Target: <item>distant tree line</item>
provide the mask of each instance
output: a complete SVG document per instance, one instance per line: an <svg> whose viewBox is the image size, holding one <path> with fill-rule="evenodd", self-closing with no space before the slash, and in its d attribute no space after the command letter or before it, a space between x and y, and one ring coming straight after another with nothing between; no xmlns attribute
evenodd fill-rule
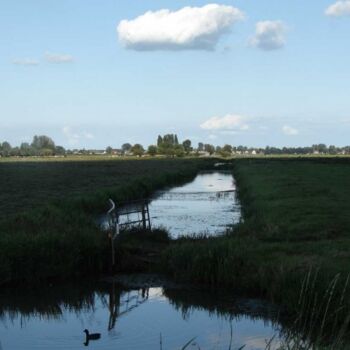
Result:
<svg viewBox="0 0 350 350"><path fill-rule="evenodd" d="M333 145L328 146L325 144L316 144L309 147L285 147L281 148L271 147L267 146L264 150L265 155L266 154L321 154L327 154L331 155L342 154L350 154L350 146L341 147L337 147Z"/></svg>
<svg viewBox="0 0 350 350"><path fill-rule="evenodd" d="M61 146L57 146L53 140L49 137L44 135L34 136L31 143L24 142L18 147L12 147L9 142L5 141L0 144L0 156L3 157L54 156L62 156L74 154L87 155L96 154L105 154L123 156L135 156L140 157L144 155L155 156L182 157L188 155L217 155L227 157L237 154L285 155L293 155L322 154L327 155L350 154L350 146L342 147L337 147L333 145L328 146L324 144L316 144L309 147L282 147L282 148L266 146L265 148L258 148L242 146L234 146L227 144L223 146L216 146L199 142L196 148L193 146L191 140L187 139L180 143L177 134L166 134L164 135L159 135L155 144L151 145L146 149L141 144L137 143L133 145L129 143L124 143L119 149L109 146L104 150L90 150L82 149L66 150Z"/></svg>
<svg viewBox="0 0 350 350"><path fill-rule="evenodd" d="M61 146L56 146L54 142L50 137L43 135L39 136L35 135L31 143L23 142L20 146L12 147L9 142L5 141L0 144L0 156L2 157L19 156L23 157L30 156L43 156L66 155L66 150Z"/></svg>
<svg viewBox="0 0 350 350"><path fill-rule="evenodd" d="M161 155L166 156L177 157L181 157L187 155L193 151L190 140L188 139L180 143L176 134L168 134L161 136L159 134L156 144L148 145L147 152L141 144L130 145L130 143L126 143L122 145L120 150L117 149L115 150L110 146L106 148L106 154L113 154L130 155L141 156L145 154L152 156Z"/></svg>

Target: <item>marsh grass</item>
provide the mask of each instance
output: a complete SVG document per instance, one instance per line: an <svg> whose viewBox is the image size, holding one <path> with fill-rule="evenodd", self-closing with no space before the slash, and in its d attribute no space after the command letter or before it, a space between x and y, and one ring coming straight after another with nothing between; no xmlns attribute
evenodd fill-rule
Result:
<svg viewBox="0 0 350 350"><path fill-rule="evenodd" d="M345 158L307 159L279 159L242 159L234 161L232 168L238 187L238 195L242 207L243 221L229 233L221 237L181 240L170 246L165 252L163 258L164 269L177 279L229 289L247 295L262 297L279 304L290 317L296 320L297 335L302 334L302 339L295 338L295 334L290 335L293 339L287 345L294 349L305 347L304 340L308 339L320 348L325 344L331 349L341 349L349 331L350 294L349 290L350 242L350 180L350 160Z"/></svg>
<svg viewBox="0 0 350 350"><path fill-rule="evenodd" d="M298 312L292 314L296 316L292 321L286 319L286 315L276 316L273 320L274 324L279 324L280 331L274 335L270 339L266 339L266 345L264 350L345 350L350 349L349 342L349 328L350 318L349 307L347 298L349 286L349 275L343 281L339 274L335 276L326 287L324 294L320 294L317 285L320 279L320 270L310 270L305 276L302 282L296 305L294 307ZM231 339L227 350L232 350L232 324L231 327ZM193 344L193 338L191 341L194 346L200 349L200 345L196 342ZM246 345L244 344L238 349L244 349Z"/></svg>

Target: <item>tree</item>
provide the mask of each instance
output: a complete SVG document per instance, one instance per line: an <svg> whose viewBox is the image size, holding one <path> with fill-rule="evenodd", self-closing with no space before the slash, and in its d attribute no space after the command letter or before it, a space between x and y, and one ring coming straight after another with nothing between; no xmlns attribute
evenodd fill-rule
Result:
<svg viewBox="0 0 350 350"><path fill-rule="evenodd" d="M20 156L20 151L19 147L13 147L10 152L10 156L14 156L15 157Z"/></svg>
<svg viewBox="0 0 350 350"><path fill-rule="evenodd" d="M156 155L158 151L157 146L153 145L151 145L148 147L148 151L147 151L150 156L154 156Z"/></svg>
<svg viewBox="0 0 350 350"><path fill-rule="evenodd" d="M225 145L223 146L225 147L219 148L217 149L217 153L221 155L223 157L228 157L232 155L232 146L231 146L227 144Z"/></svg>
<svg viewBox="0 0 350 350"><path fill-rule="evenodd" d="M122 146L122 153L124 154L130 152L132 148L132 145L129 143L124 143Z"/></svg>
<svg viewBox="0 0 350 350"><path fill-rule="evenodd" d="M111 146L108 146L106 149L106 154L111 155L113 152L113 150Z"/></svg>
<svg viewBox="0 0 350 350"><path fill-rule="evenodd" d="M315 146L318 148L316 149L320 152L318 153L325 153L323 154L327 153L328 150L326 145L324 144L319 144Z"/></svg>
<svg viewBox="0 0 350 350"><path fill-rule="evenodd" d="M144 149L142 145L140 144L134 144L136 145L132 146L131 151L135 156L137 156L141 157L144 153L145 150Z"/></svg>
<svg viewBox="0 0 350 350"><path fill-rule="evenodd" d="M6 157L10 156L11 150L12 148L9 142L6 141L2 143L1 148L1 155L5 157Z"/></svg>
<svg viewBox="0 0 350 350"><path fill-rule="evenodd" d="M55 150L55 154L58 155L66 155L66 151L64 147L60 146L56 146Z"/></svg>
<svg viewBox="0 0 350 350"><path fill-rule="evenodd" d="M178 139L176 134L167 134L163 136L163 140L162 145L165 145L163 144L170 146L170 145L173 146L178 145Z"/></svg>
<svg viewBox="0 0 350 350"><path fill-rule="evenodd" d="M215 153L215 147L213 145L209 144L205 144L204 147L205 152L207 152L211 155Z"/></svg>
<svg viewBox="0 0 350 350"><path fill-rule="evenodd" d="M183 157L185 153L185 151L183 145L175 145L174 148L174 155L178 157Z"/></svg>
<svg viewBox="0 0 350 350"><path fill-rule="evenodd" d="M198 143L198 149L197 147L198 152L203 152L204 150L204 144L201 142Z"/></svg>
<svg viewBox="0 0 350 350"><path fill-rule="evenodd" d="M224 146L222 150L227 153L231 153L230 154L232 153L232 146L227 144L225 145Z"/></svg>
<svg viewBox="0 0 350 350"><path fill-rule="evenodd" d="M24 143L21 143L20 148L20 155L23 156L29 156L34 155L34 153L33 149L30 145L30 144L26 142L22 142Z"/></svg>
<svg viewBox="0 0 350 350"><path fill-rule="evenodd" d="M50 148L42 148L41 150L40 148L39 155L42 156L53 156L54 154L54 150L53 150Z"/></svg>
<svg viewBox="0 0 350 350"><path fill-rule="evenodd" d="M183 141L182 145L186 154L189 154L192 150L191 144L191 140L187 139L188 140Z"/></svg>
<svg viewBox="0 0 350 350"><path fill-rule="evenodd" d="M41 150L45 149L49 149L53 151L55 150L55 144L53 140L49 137L45 135L36 136L38 135L34 136L31 146L35 149L40 151Z"/></svg>
<svg viewBox="0 0 350 350"><path fill-rule="evenodd" d="M336 155L338 152L338 150L336 146L332 145L330 145L329 148L329 154L334 155Z"/></svg>
<svg viewBox="0 0 350 350"><path fill-rule="evenodd" d="M161 137L159 134L157 141L157 145L158 147L162 145L163 141L162 135Z"/></svg>
<svg viewBox="0 0 350 350"><path fill-rule="evenodd" d="M173 134L167 134L162 137L160 136L159 135L157 143L158 143L158 153L170 156L174 156L175 154L175 148L178 144L178 140L177 135Z"/></svg>

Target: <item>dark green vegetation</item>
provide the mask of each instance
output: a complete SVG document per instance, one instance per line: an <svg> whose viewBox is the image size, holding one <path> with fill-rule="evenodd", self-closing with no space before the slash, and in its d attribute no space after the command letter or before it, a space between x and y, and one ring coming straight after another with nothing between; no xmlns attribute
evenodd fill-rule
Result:
<svg viewBox="0 0 350 350"><path fill-rule="evenodd" d="M122 273L149 272L159 271L161 262L161 257L163 252L172 242L170 236L166 231L159 229L147 230L147 231L136 229L132 229L127 231L121 232L116 241L117 265L117 270L124 272Z"/></svg>
<svg viewBox="0 0 350 350"><path fill-rule="evenodd" d="M199 283L265 297L284 306L289 313L302 315L296 322L296 327L311 337L316 335L321 343L327 336L340 341L349 330L350 314L349 266L350 262L350 158L315 158L311 159L280 158L276 159L237 159L228 165L236 177L245 220L222 238L185 238L172 242L160 231L137 236L126 235L120 237L119 261L123 270L140 270L143 265L150 269L161 268L179 280ZM110 250L106 236L99 231L92 219L96 213L104 212L108 197L112 197L118 201L148 196L154 190L167 185L190 180L199 170L212 166L213 160L188 159L161 160L54 162L0 162L0 194L2 214L0 224L0 283L19 281L34 282L43 279L100 273L108 267ZM162 251L162 264L158 263ZM135 260L135 256L142 256L141 260Z"/></svg>
<svg viewBox="0 0 350 350"><path fill-rule="evenodd" d="M350 314L350 292L349 288L350 254L350 159L322 159L243 159L234 161L233 166L243 210L244 221L224 237L182 241L169 247L164 256L164 266L177 279L223 287L230 287L234 290L265 297L284 306L289 313L302 315L296 324L311 336L315 334L320 341L328 334L334 339L340 339L349 330Z"/></svg>
<svg viewBox="0 0 350 350"><path fill-rule="evenodd" d="M50 278L66 278L89 274L97 274L107 269L110 257L109 244L105 234L101 233L93 220L96 215L105 212L109 197L117 201L146 197L156 190L162 187L191 180L201 168L205 168L209 162L205 160L164 160L87 161L71 162L67 161L49 162L0 162L0 201L1 205L0 228L0 284L18 282L28 282L32 283Z"/></svg>

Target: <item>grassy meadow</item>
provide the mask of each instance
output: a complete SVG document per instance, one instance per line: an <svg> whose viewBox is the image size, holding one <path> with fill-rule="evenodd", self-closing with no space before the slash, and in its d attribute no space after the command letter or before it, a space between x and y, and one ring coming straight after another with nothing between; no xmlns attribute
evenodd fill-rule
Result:
<svg viewBox="0 0 350 350"><path fill-rule="evenodd" d="M85 201L91 196L95 197L91 205L101 208L101 203L96 196L106 196L118 193L125 188L132 182L138 180L162 178L175 173L179 174L194 170L199 163L206 163L202 160L170 159L121 159L115 158L86 156L84 157L58 158L34 158L27 160L15 161L11 158L0 161L0 219L43 206L54 202L78 200ZM146 194L141 190L140 195L129 189L123 193L123 199L130 197L141 197Z"/></svg>
<svg viewBox="0 0 350 350"><path fill-rule="evenodd" d="M350 159L333 158L297 159L242 159L234 161L232 167L237 183L243 214L243 221L224 237L182 240L168 248L164 256L164 265L175 278L223 288L225 286L249 295L262 296L281 305L292 314L301 316L296 323L307 332L321 338L331 334L334 339L349 331L350 313L350 292L349 287L350 257Z"/></svg>
<svg viewBox="0 0 350 350"><path fill-rule="evenodd" d="M178 280L202 284L266 298L281 305L290 314L299 316L296 320L296 327L321 342L331 334L337 343L349 331L350 317L350 158L301 158L289 157L257 158L227 160L227 167L235 176L243 214L243 221L222 237L183 238L171 242L163 233L121 237L119 257L124 271L141 270L143 264L157 271L165 272ZM149 196L156 189L191 180L199 170L213 167L214 159L142 159L134 160L102 159L82 160L0 162L0 284L19 282L32 283L53 278L69 278L77 276L99 274L108 268L110 254L108 241L96 226L93 217L107 209L107 201L110 196L118 201ZM162 255L155 260L142 258L149 253Z"/></svg>
<svg viewBox="0 0 350 350"><path fill-rule="evenodd" d="M109 243L105 235L97 228L94 218L108 209L108 197L118 201L146 197L157 189L170 185L191 180L199 170L207 166L208 161L204 160L170 159L124 160L110 159L86 159L75 161L61 159L57 161L0 161L0 284L18 282L33 283L52 278L67 278L89 274L97 274L105 271L110 259Z"/></svg>

